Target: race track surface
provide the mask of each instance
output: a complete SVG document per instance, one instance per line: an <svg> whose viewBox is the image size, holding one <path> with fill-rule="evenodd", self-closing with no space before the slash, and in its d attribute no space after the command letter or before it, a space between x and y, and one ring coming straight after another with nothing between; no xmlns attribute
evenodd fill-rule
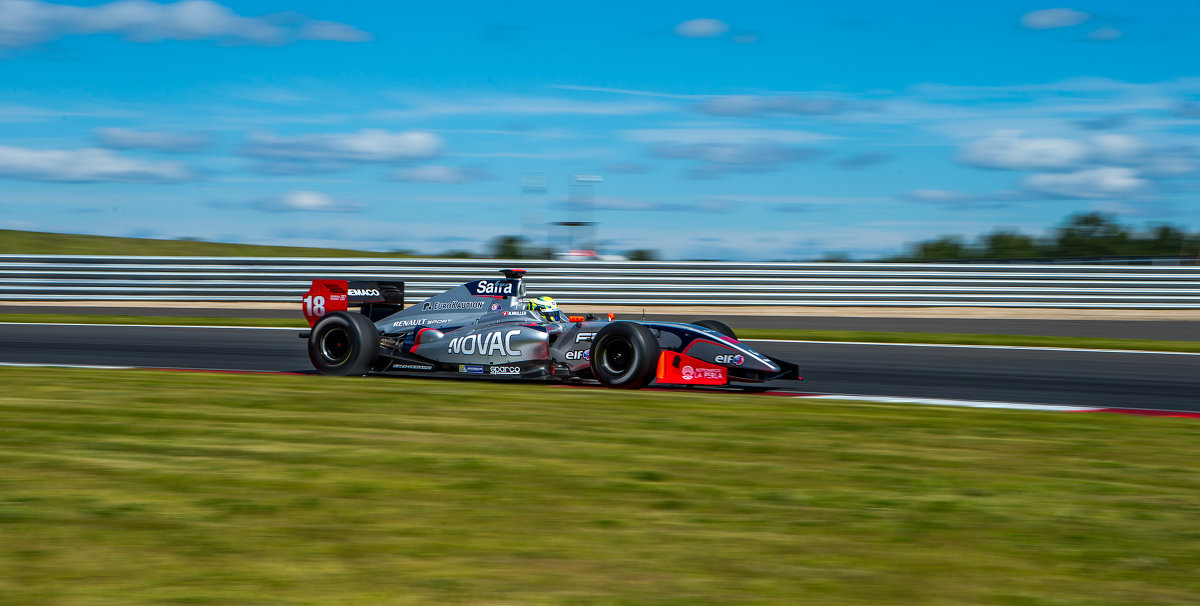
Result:
<svg viewBox="0 0 1200 606"><path fill-rule="evenodd" d="M700 310L687 316L646 314L645 319L661 321L692 321L705 318L720 320L735 329L756 328L975 334L992 334L1200 341L1200 322L1177 320L1114 320L967 318L918 318L831 316L764 316L707 314ZM24 305L11 303L0 304L0 313L38 313L134 315L166 317L185 316L291 319L300 320L299 307L284 309L146 307L48 306L42 303ZM641 319L640 315L622 315L619 319Z"/></svg>
<svg viewBox="0 0 1200 606"><path fill-rule="evenodd" d="M762 352L799 363L804 382L777 382L771 386L792 391L857 395L893 396L1106 407L1117 407L1200 412L1200 355L948 347L926 347L822 343L749 342ZM296 329L279 330L236 328L0 324L0 363L99 365L281 372L311 372L305 346Z"/></svg>

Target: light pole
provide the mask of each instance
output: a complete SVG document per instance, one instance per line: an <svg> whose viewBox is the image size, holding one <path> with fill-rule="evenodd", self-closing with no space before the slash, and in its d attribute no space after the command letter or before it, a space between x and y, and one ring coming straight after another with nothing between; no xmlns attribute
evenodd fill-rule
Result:
<svg viewBox="0 0 1200 606"><path fill-rule="evenodd" d="M595 244L595 228L596 224L592 219L595 202L595 186L603 181L602 176L587 174L572 174L569 180L568 220L557 223L567 229L568 250L570 254L592 257L596 257ZM571 228L583 228L582 240L577 248L574 230Z"/></svg>

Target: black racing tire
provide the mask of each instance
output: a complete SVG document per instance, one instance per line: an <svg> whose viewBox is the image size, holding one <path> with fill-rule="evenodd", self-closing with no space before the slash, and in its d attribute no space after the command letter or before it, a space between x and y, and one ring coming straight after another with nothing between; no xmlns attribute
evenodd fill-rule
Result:
<svg viewBox="0 0 1200 606"><path fill-rule="evenodd" d="M593 339L589 356L593 376L604 386L613 388L638 389L650 384L655 379L660 349L657 339L647 327L633 322L613 322L600 329Z"/></svg>
<svg viewBox="0 0 1200 606"><path fill-rule="evenodd" d="M722 322L710 319L706 319L693 322L694 325L710 329L730 338L737 339L736 335L730 327Z"/></svg>
<svg viewBox="0 0 1200 606"><path fill-rule="evenodd" d="M339 311L328 314L315 324L308 339L308 354L313 365L321 374L337 376L361 376L369 372L379 353L379 333L374 324L363 314Z"/></svg>

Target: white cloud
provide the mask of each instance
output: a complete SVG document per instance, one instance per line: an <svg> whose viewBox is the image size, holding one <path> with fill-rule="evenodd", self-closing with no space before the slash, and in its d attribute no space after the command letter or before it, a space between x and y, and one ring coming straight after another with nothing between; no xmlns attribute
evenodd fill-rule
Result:
<svg viewBox="0 0 1200 606"><path fill-rule="evenodd" d="M0 46L18 47L42 43L71 35L116 34L126 40L138 42L155 42L165 40L216 40L246 44L272 45L288 43L297 39L359 41L369 39L370 35L348 25L311 20L304 16L291 13L284 16L252 17L241 16L222 5L208 0L184 0L171 4L160 4L146 0L124 0L84 7L49 3L36 0L0 0Z"/></svg>
<svg viewBox="0 0 1200 606"><path fill-rule="evenodd" d="M440 165L428 165L415 167L399 169L392 173L391 179L397 181L455 184L472 183L494 178L485 170L478 167L463 167Z"/></svg>
<svg viewBox="0 0 1200 606"><path fill-rule="evenodd" d="M209 138L201 133L179 133L138 131L122 128L102 128L95 131L96 138L102 146L115 149L147 149L175 153L184 153L200 151L206 148L210 143Z"/></svg>
<svg viewBox="0 0 1200 606"><path fill-rule="evenodd" d="M1067 173L1033 174L1024 179L1023 186L1029 190L1064 198L1100 199L1129 197L1143 192L1149 185L1148 181L1140 177L1134 169L1126 167L1102 167Z"/></svg>
<svg viewBox="0 0 1200 606"><path fill-rule="evenodd" d="M674 111L675 105L657 101L626 102L605 102L585 101L547 97L489 96L472 99L431 98L402 95L395 97L399 103L411 106L411 109L392 109L376 112L372 116L381 119L401 119L408 120L447 116L474 115L491 116L502 114L544 116L548 115L623 116Z"/></svg>
<svg viewBox="0 0 1200 606"><path fill-rule="evenodd" d="M1124 32L1110 26L1106 26L1095 30L1088 34L1088 38L1094 41L1110 41L1117 40L1123 37Z"/></svg>
<svg viewBox="0 0 1200 606"><path fill-rule="evenodd" d="M682 37L691 38L709 38L718 37L729 31L729 26L724 22L716 19L704 18L699 18L685 21L678 24L674 28L675 34Z"/></svg>
<svg viewBox="0 0 1200 606"><path fill-rule="evenodd" d="M1052 8L1025 13L1021 19L1022 26L1029 29L1039 30L1052 29L1074 26L1084 22L1092 17L1088 14L1068 8Z"/></svg>
<svg viewBox="0 0 1200 606"><path fill-rule="evenodd" d="M368 41L372 38L370 34L346 24L327 21L311 21L301 27L299 33L299 38L307 40L314 40L348 42L363 42Z"/></svg>
<svg viewBox="0 0 1200 606"><path fill-rule="evenodd" d="M797 148L770 143L754 143L752 144L689 144L683 145L665 144L654 147L653 152L659 157L692 159L715 164L768 165L811 158L815 152L809 149Z"/></svg>
<svg viewBox="0 0 1200 606"><path fill-rule="evenodd" d="M710 98L698 105L697 111L710 115L739 117L744 116L785 115L818 115L838 113L847 109L847 104L839 100L824 98L813 98L798 96L766 96L733 95Z"/></svg>
<svg viewBox="0 0 1200 606"><path fill-rule="evenodd" d="M172 183L190 180L194 177L187 168L180 164L172 162L153 162L121 156L105 149L88 148L73 150L41 150L0 146L0 177L43 182L119 182Z"/></svg>
<svg viewBox="0 0 1200 606"><path fill-rule="evenodd" d="M651 146L650 153L658 158L695 160L702 163L687 172L685 176L692 179L712 179L728 173L758 173L778 170L788 163L800 162L814 158L824 153L819 150L765 142L743 144L713 143L679 144L659 144Z"/></svg>
<svg viewBox="0 0 1200 606"><path fill-rule="evenodd" d="M915 201L943 204L958 204L977 201L980 199L976 196L965 192L953 190L933 189L917 189L904 194L904 198Z"/></svg>
<svg viewBox="0 0 1200 606"><path fill-rule="evenodd" d="M361 212L362 205L333 198L321 192L302 190L293 190L285 193L277 197L264 200L254 205L258 209L270 212L331 212L335 213L352 212Z"/></svg>
<svg viewBox="0 0 1200 606"><path fill-rule="evenodd" d="M598 197L586 205L594 210L615 211L636 211L674 213L726 213L733 209L736 204L726 201L714 200L675 202L666 202L626 198L604 197Z"/></svg>
<svg viewBox="0 0 1200 606"><path fill-rule="evenodd" d="M675 99L693 99L698 97L695 95L689 95L634 89L626 89L594 86L572 85L558 84L560 85L551 85L551 88L576 91L589 92L596 92L620 95L648 97L668 98Z"/></svg>
<svg viewBox="0 0 1200 606"><path fill-rule="evenodd" d="M1147 151L1147 146L1140 140L1133 136L1121 134L1103 134L1091 138L1092 155L1097 161L1121 164L1137 162Z"/></svg>
<svg viewBox="0 0 1200 606"><path fill-rule="evenodd" d="M783 129L737 129L715 128L679 128L677 129L644 129L623 131L623 136L628 140L638 142L686 144L729 144L772 143L789 144L808 143L837 138L830 135L799 130Z"/></svg>
<svg viewBox="0 0 1200 606"><path fill-rule="evenodd" d="M1060 138L1023 138L1019 132L1010 131L998 133L993 136L968 143L963 149L959 157L961 161L974 166L1010 170L1067 170L1079 167L1088 159L1089 147L1078 141Z"/></svg>
<svg viewBox="0 0 1200 606"><path fill-rule="evenodd" d="M401 162L425 159L437 156L441 152L442 140L435 134L422 131L394 132L378 129L365 129L352 133L303 135L292 137L282 137L271 134L253 134L243 149L243 153L251 157L290 162L315 162L334 163L357 162Z"/></svg>

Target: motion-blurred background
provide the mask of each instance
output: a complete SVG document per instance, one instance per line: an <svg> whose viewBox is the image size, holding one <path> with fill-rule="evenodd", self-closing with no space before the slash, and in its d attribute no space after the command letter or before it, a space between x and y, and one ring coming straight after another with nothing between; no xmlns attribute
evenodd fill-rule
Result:
<svg viewBox="0 0 1200 606"><path fill-rule="evenodd" d="M0 227L15 230L404 252L427 255L759 260L841 260L1134 256L1195 257L1200 221L1196 196L1200 108L1196 2L1081 2L1065 7L1035 3L860 2L845 4L791 2L529 3L327 3L308 0L69 3L0 0Z"/></svg>

